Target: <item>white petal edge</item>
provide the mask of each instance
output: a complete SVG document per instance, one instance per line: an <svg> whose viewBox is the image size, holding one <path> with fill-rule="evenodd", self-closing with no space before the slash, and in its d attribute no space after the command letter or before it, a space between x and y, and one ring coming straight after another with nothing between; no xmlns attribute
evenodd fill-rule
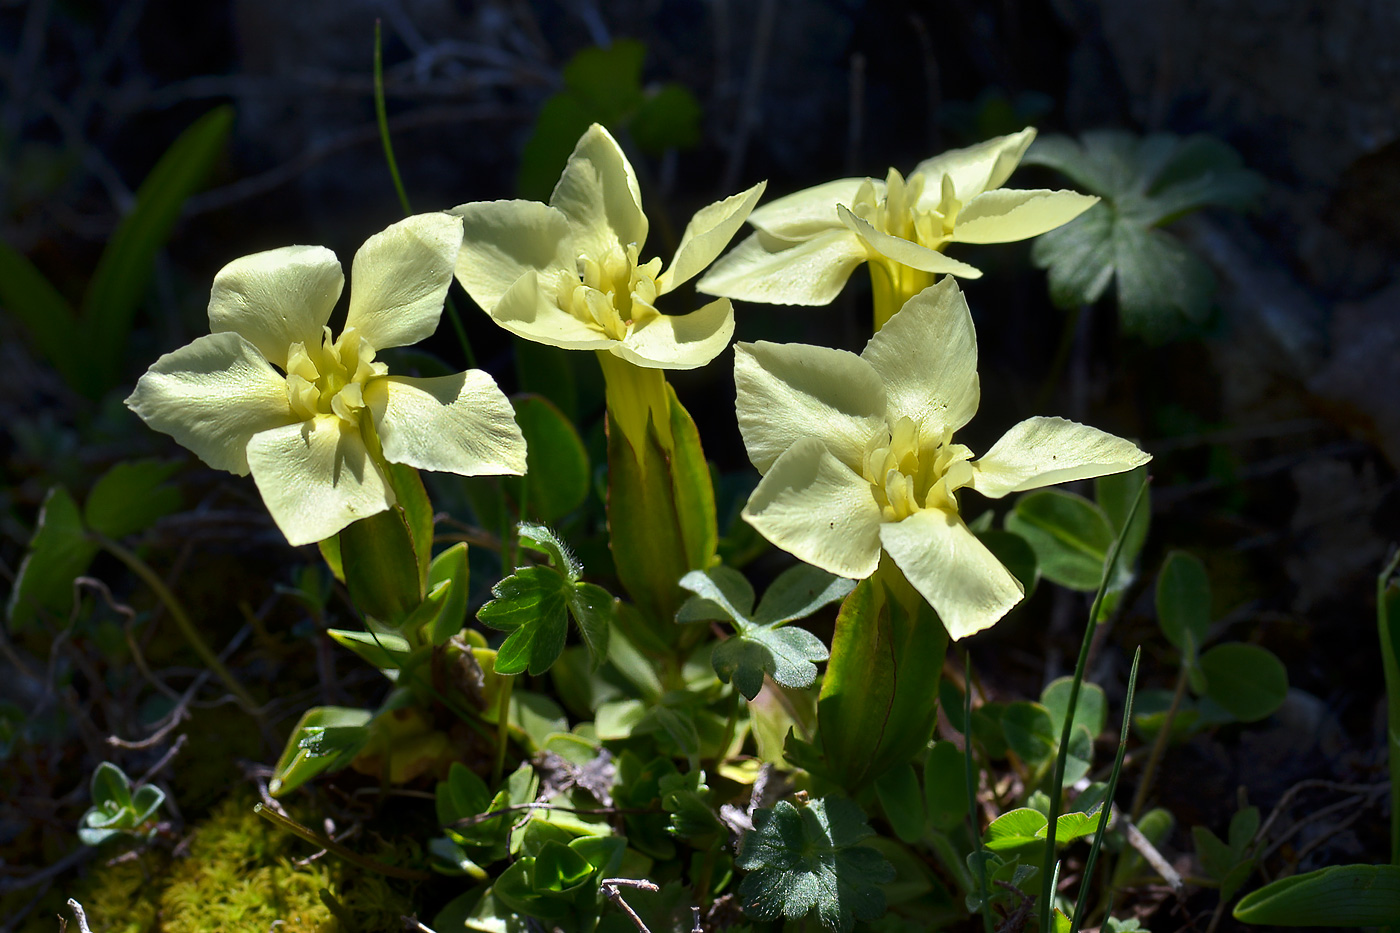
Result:
<svg viewBox="0 0 1400 933"><path fill-rule="evenodd" d="M318 415L312 420L255 434L248 445L248 458L256 484L273 519L293 546L310 544L334 535L352 522L386 510L396 501L390 485L370 456L358 426L348 424L334 415Z"/></svg>
<svg viewBox="0 0 1400 933"><path fill-rule="evenodd" d="M648 221L642 210L640 190L634 170L614 138L601 125L593 124L578 141L550 198L549 204L563 212L569 218L575 245L580 253L600 261L612 247L624 248L633 242L640 248L645 242L648 231Z"/></svg>
<svg viewBox="0 0 1400 933"><path fill-rule="evenodd" d="M170 435L211 467L244 476L250 471L245 448L252 437L261 432L297 422L288 400L286 381L248 340L235 333L208 334L156 360L124 403L152 428Z"/></svg>
<svg viewBox="0 0 1400 933"><path fill-rule="evenodd" d="M561 308L540 284L538 274L531 270L520 277L488 312L491 318L508 331L528 340L565 349L605 349L616 345L616 341L579 320Z"/></svg>
<svg viewBox="0 0 1400 933"><path fill-rule="evenodd" d="M926 209L937 206L942 190L942 177L946 174L952 177L955 196L965 203L984 191L1000 187L1010 176L1021 160L1036 135L1035 128L1027 128L1017 133L995 138L972 146L948 151L920 163L914 171L925 175L926 181L919 207Z"/></svg>
<svg viewBox="0 0 1400 933"><path fill-rule="evenodd" d="M876 230L871 224L857 216L844 206L839 206L837 212L845 226L873 251L896 262L919 270L936 274L959 276L972 279L981 278L981 271L970 265L951 258L940 252L920 245L914 242Z"/></svg>
<svg viewBox="0 0 1400 933"><path fill-rule="evenodd" d="M1098 197L1066 190L1028 189L996 189L979 195L966 204L958 214L952 236L953 241L976 244L1012 242L1032 238L1062 225L1078 216L1099 201Z"/></svg>
<svg viewBox="0 0 1400 933"><path fill-rule="evenodd" d="M468 476L483 475L522 475L526 468L526 442L515 420L513 407L490 375L480 370L469 370L458 374L434 378L384 377L370 381L364 397L374 417L385 459L420 469Z"/></svg>
<svg viewBox="0 0 1400 933"><path fill-rule="evenodd" d="M1023 586L976 537L960 517L938 509L918 511L900 522L883 524L880 529L880 538L884 547L906 578L937 612L951 638L959 639L991 627L1024 597Z"/></svg>
<svg viewBox="0 0 1400 933"><path fill-rule="evenodd" d="M798 441L774 463L752 494L742 513L745 520L776 546L813 565L843 577L864 578L873 573L879 563L881 515L869 483L830 453L820 441L809 438Z"/></svg>
<svg viewBox="0 0 1400 933"><path fill-rule="evenodd" d="M500 200L459 205L449 211L463 218L463 246L456 263L455 272L457 280L480 307L489 312L526 271L574 271L576 257L572 255L568 218L563 213L540 202L524 200Z"/></svg>
<svg viewBox="0 0 1400 933"><path fill-rule="evenodd" d="M886 396L881 377L867 361L847 351L827 347L764 342L736 344L735 353L736 410L738 425L752 464L764 474L786 450L806 438L818 439L835 458L859 473L869 439L886 430Z"/></svg>
<svg viewBox="0 0 1400 933"><path fill-rule="evenodd" d="M659 315L648 320L628 334L626 338L610 347L613 353L643 368L686 370L697 368L710 362L726 348L733 335L734 321L731 301L721 297L688 314L675 316Z"/></svg>
<svg viewBox="0 0 1400 933"><path fill-rule="evenodd" d="M322 331L344 287L344 274L333 252L320 246L290 246L241 257L224 266L214 278L208 310L211 333L233 332L245 338L269 361L285 370L288 350L292 343L320 344Z"/></svg>
<svg viewBox="0 0 1400 933"><path fill-rule="evenodd" d="M728 244L750 214L766 187L766 182L761 182L751 188L708 206L697 212L687 225L670 266L657 280L658 294L666 294L695 276L712 263Z"/></svg>
<svg viewBox="0 0 1400 933"><path fill-rule="evenodd" d="M846 178L836 180L790 194L772 201L756 209L749 218L751 224L769 234L790 241L804 240L838 228L841 223L834 210L838 204L850 205L867 178ZM884 181L872 181L878 198L884 197Z"/></svg>
<svg viewBox="0 0 1400 933"><path fill-rule="evenodd" d="M1057 417L1033 417L1012 426L981 459L971 463L974 471L970 486L982 495L993 498L1050 485L1127 471L1148 462L1152 457L1131 442L1095 428Z"/></svg>
<svg viewBox="0 0 1400 933"><path fill-rule="evenodd" d="M695 288L702 293L761 303L809 306L828 305L841 291L855 268L867 259L867 250L858 238L843 226L793 246L762 233L752 234L712 266Z"/></svg>
<svg viewBox="0 0 1400 933"><path fill-rule="evenodd" d="M431 335L437 327L462 243L462 219L456 216L441 212L410 216L368 239L358 250L352 264L350 301L345 328L353 328L377 350L414 344Z"/></svg>
<svg viewBox="0 0 1400 933"><path fill-rule="evenodd" d="M921 426L925 438L939 438L945 429L955 431L965 425L976 412L980 401L977 342L974 325L965 299L954 278L948 276L908 300L870 340L860 356L871 365L883 381L888 402L888 418L891 424L903 415Z"/></svg>

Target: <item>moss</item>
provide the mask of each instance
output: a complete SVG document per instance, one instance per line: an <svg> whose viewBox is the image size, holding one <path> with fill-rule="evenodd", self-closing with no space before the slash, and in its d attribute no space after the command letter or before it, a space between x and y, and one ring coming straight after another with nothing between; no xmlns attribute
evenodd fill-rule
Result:
<svg viewBox="0 0 1400 933"><path fill-rule="evenodd" d="M326 889L358 931L397 929L402 915L412 912L413 885L369 873L327 854L308 864L297 863L312 852L307 844L281 832L254 813L250 796L239 792L218 805L193 831L186 856L173 859L159 852L146 853L141 859L98 865L73 891L84 907L93 929L108 933L209 933L228 930L267 930L277 920L279 933L347 933L320 895ZM368 853L388 863L403 864L418 859L417 845L410 841L395 844L376 838Z"/></svg>

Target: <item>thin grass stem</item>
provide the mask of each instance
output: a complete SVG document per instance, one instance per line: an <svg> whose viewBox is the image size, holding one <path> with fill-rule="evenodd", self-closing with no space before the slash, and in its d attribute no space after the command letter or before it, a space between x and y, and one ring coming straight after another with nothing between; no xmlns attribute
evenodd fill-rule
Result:
<svg viewBox="0 0 1400 933"><path fill-rule="evenodd" d="M965 650L964 692L964 773L968 799L969 828L977 867L977 895L982 907L981 913L985 933L993 933L993 924L989 903L989 889L985 860L981 857L982 849L977 804L977 790L973 762L973 744L971 716L973 683L970 650Z"/></svg>
<svg viewBox="0 0 1400 933"><path fill-rule="evenodd" d="M1104 567L1102 578L1091 606L1072 681L1053 774L1047 817L1047 830L1044 865L1055 864L1056 831L1075 710L1101 606L1111 578L1116 568L1125 537L1144 499L1149 480L1145 479L1138 491L1130 511L1117 535ZM1042 893L1039 913L1042 931L1052 931L1054 880L1049 872L1043 871Z"/></svg>
<svg viewBox="0 0 1400 933"><path fill-rule="evenodd" d="M1109 822L1114 798L1121 772L1127 745L1141 652L1140 645L1135 651L1130 671L1120 734L1120 739L1113 769L1110 775L1095 834L1080 882L1080 890L1070 924L1070 933L1077 933L1088 904L1089 885Z"/></svg>

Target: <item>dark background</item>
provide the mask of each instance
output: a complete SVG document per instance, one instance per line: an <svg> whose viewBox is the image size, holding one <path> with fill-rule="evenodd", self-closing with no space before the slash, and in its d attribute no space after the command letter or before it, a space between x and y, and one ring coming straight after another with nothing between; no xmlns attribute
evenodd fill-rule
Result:
<svg viewBox="0 0 1400 933"><path fill-rule="evenodd" d="M1181 822L1222 826L1240 783L1262 807L1303 776L1372 781L1384 777L1383 692L1374 639L1374 577L1400 526L1400 11L1394 0L1030 0L917 2L420 0L9 0L0 4L0 234L75 301L138 183L181 130L215 105L233 104L233 139L163 255L130 351L130 382L156 357L207 331L203 311L213 274L233 257L294 242L328 245L347 263L363 239L402 216L375 132L371 77L374 20L382 20L390 118L401 171L416 211L514 195L517 164L538 112L574 52L625 37L646 43L645 80L683 83L703 105L702 143L657 159L634 154L654 232L646 254L667 256L692 211L766 177L769 198L841 176L907 171L928 155L1033 123L1044 133L1106 128L1216 134L1269 183L1259 211L1247 216L1203 213L1173 228L1211 263L1220 281L1217 312L1204 330L1156 348L1119 334L1110 301L1083 321L1069 368L1043 412L1031 410L1064 324L1023 244L959 252L989 273L964 287L980 329L984 404L965 441L981 452L1011 423L1031 414L1064 414L1139 440L1154 455L1154 532L1144 560L1149 572L1169 547L1193 549L1211 568L1222 634L1267 645L1286 660L1297 695L1268 723L1188 746L1164 769L1163 792ZM0 311L0 400L6 404L4 567L13 575L47 484L139 453L173 453L169 439L144 431L111 400L99 408L126 430L96 442L87 430L98 410L69 392L10 317ZM1078 627L1043 588L1035 603L978 641L994 687L1026 697L1066 665ZM869 329L863 271L831 309L737 308L738 339L774 338L861 348ZM723 470L747 466L733 421L727 356L711 368L673 379ZM1143 677L1170 687L1173 668L1150 619L1150 588L1141 592L1111 637L1117 645L1154 644ZM509 340L458 293L480 364L513 387ZM1323 850L1331 860L1385 860L1383 839L1361 832ZM1063 180L1028 168L1011 179L1016 187L1063 186ZM462 356L445 328L430 347L457 369ZM1108 652L1100 681L1123 678Z"/></svg>

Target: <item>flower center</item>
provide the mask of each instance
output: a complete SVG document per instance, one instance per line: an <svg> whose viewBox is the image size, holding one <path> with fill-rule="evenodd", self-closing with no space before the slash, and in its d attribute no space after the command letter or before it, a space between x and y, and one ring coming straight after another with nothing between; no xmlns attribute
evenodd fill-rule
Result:
<svg viewBox="0 0 1400 933"><path fill-rule="evenodd" d="M622 340L638 325L658 314L654 306L657 295L656 278L661 272L661 260L657 258L640 265L638 244L630 244L624 249L614 246L600 257L581 255L577 261L578 279L563 273L556 290L561 308L612 339Z"/></svg>
<svg viewBox="0 0 1400 933"><path fill-rule="evenodd" d="M329 327L325 327L322 342L309 347L303 342L295 342L289 347L286 380L288 398L294 412L305 421L319 414L334 414L345 421L355 423L364 404L363 386L372 377L387 374L387 365L374 362L375 350L350 327L334 341Z"/></svg>
<svg viewBox="0 0 1400 933"><path fill-rule="evenodd" d="M950 175L942 176L940 199L936 207L919 207L927 178L917 171L906 180L897 170L891 168L887 176L884 196L880 197L869 179L859 188L851 208L853 213L870 223L876 230L911 241L930 249L940 250L949 242L962 202L956 198Z"/></svg>
<svg viewBox="0 0 1400 933"><path fill-rule="evenodd" d="M942 436L923 437L919 425L907 417L901 417L888 431L877 435L867 445L862 470L881 509L885 521L897 522L920 510L938 508L956 515L959 507L954 493L972 480L971 450L964 445L950 443L951 431L944 431Z"/></svg>

